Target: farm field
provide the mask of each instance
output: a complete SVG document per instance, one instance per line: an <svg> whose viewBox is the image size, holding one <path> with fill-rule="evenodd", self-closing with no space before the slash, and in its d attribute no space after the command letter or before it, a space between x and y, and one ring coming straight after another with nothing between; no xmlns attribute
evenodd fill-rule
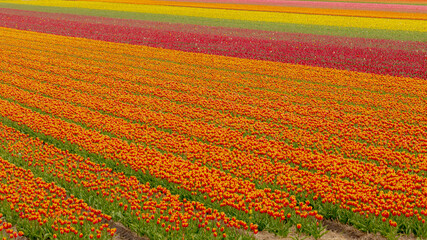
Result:
<svg viewBox="0 0 427 240"><path fill-rule="evenodd" d="M85 0L0 0L0 239L102 239L106 240L211 239L253 240L260 239L427 239L427 59L427 3L422 0L344 0L340 1L254 0Z"/></svg>

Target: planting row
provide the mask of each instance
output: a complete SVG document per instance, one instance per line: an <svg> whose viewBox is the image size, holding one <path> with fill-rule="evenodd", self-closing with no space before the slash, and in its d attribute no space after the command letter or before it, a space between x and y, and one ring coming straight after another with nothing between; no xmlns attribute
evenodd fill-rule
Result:
<svg viewBox="0 0 427 240"><path fill-rule="evenodd" d="M15 66L6 68L10 69L16 69L15 71L20 74L23 74L32 78L39 76L46 76L42 79L56 84L58 83L64 86L70 87L90 94L91 95L83 94L79 92L73 93L74 97L65 95L63 94L70 94L64 92L61 94L55 93L54 95L50 94L50 96L55 96L55 98L59 98L65 100L76 99L70 102L76 101L80 104L90 107L94 109L106 111L116 115L118 114L122 117L129 118L129 114L127 114L127 111L114 111L108 108L104 108L105 104L110 104L111 105L116 106L120 105L120 108L126 109L130 106L116 101L115 96L110 94L112 90L104 87L96 86L91 87L90 84L83 84L79 82L73 81L56 76L53 75L49 76L49 74L46 75L39 72L34 72L30 75L27 74L32 72L25 68L18 68ZM301 137L297 136L302 133L304 137L303 144L307 147L311 146L315 146L318 148L323 145L327 145L331 146L326 139L331 137L330 132L328 136L328 131L333 131L329 128L323 129L325 130L320 129L321 134L317 134L313 136L309 140L310 134L313 134L313 130L308 131L307 134L304 134L304 127L306 130L306 126L300 125L299 127L297 120L291 127L296 127L301 129L296 134L292 131L288 130L288 126L273 127L266 123L260 125L260 122L255 122L257 127L262 126L262 131L252 129L246 130L244 125L240 123L244 127L239 127L239 121L244 121L244 118L235 118L238 120L233 120L233 118L228 118L231 120L219 122L216 120L216 124L220 123L221 125L230 127L230 126L241 130L245 130L249 133L263 136L264 135L271 136L277 140L282 140L283 142L283 137L273 133L278 130L285 133L285 138L293 143L297 143L302 141ZM399 143L396 138L394 141L387 140L387 148L370 146L368 149L364 149L364 144L346 140L350 144L346 145L341 142L336 141L332 141L332 147L336 149L338 148L342 151L346 153L347 156L366 157L371 157L371 161L380 161L379 156L378 154L382 154L387 153L387 157L385 163L401 167L405 167L406 162L401 161L408 161L414 164L418 163L418 162L422 163L422 155L418 156L412 155L407 153L397 152L392 151L388 148L398 148L399 146L392 146L393 142ZM144 108L148 107L148 110L152 110L157 105L161 106L164 110L162 112L167 111L165 112L171 111L175 114L181 115L182 116L189 115L191 110L196 108L187 107L188 111L183 113L183 106L178 104L176 108L169 106L175 104L169 101L163 102L158 101L155 99L145 97L141 99L141 96L130 95L125 92L120 92L120 84L110 85L114 87L116 93L122 93L119 99L129 104L133 104L137 103L144 104ZM419 137L414 139L414 136L405 136L405 142L411 141L411 147L408 146L404 148L410 149L414 149L416 153L422 153L422 141ZM149 121L160 127L165 126L166 128L171 126L162 125L158 125L162 123L157 121L156 121L158 113L151 113L144 111L146 116L154 115L151 120L146 117L144 119L136 118L131 117L131 119L140 121L145 122ZM204 108L200 109L197 115L203 119L212 119L212 116L221 116L221 113L215 112L209 112L205 106ZM97 93L102 93L101 98L108 98L113 101L106 101L97 97L93 97L92 95ZM134 86L134 89L138 89L145 90L140 86L134 85L130 85L126 90L131 92L131 87ZM104 104L96 106L91 103L91 105L87 105L87 102L106 102ZM301 120L301 116L295 115L293 116L287 117L287 121L291 120L297 117ZM358 139L365 139L369 140L369 136L359 135ZM26 85L25 81L17 85L25 88L29 88ZM267 154L271 157L275 158L274 157L275 152L274 151L270 153L260 153L263 154ZM170 115L161 114L163 119L170 119ZM319 127L323 127L318 124L312 127L312 129L316 129L316 127L319 132ZM194 135L194 130L185 132L188 135ZM133 111L141 111L142 109L137 110L135 107L132 107L129 113ZM414 146L415 139L417 139L420 147ZM40 88L34 91L44 91L45 94L48 94L43 90L45 87ZM246 119L247 124L254 123L253 119L249 121ZM348 133L342 133L342 132L335 135L348 135ZM104 81L100 83L107 84L111 84L111 81L107 82ZM62 73L66 74L65 69L56 73ZM419 130L418 133L414 133L411 135L419 136ZM181 118L178 122L185 122L185 120ZM106 78L101 78L97 77L95 81ZM67 68L66 72L74 72ZM360 133L360 127L354 129L358 131ZM194 122L189 122L189 124L194 126ZM344 150L346 146L348 146L349 150ZM126 82L124 82L123 87L126 87ZM367 129L367 132L370 131L372 132L372 129ZM345 128L351 127L351 125L347 125ZM239 147L236 145L231 145L234 147ZM32 65L29 62L27 66ZM50 67L51 70L56 67ZM57 80L59 79L63 79L59 82ZM18 63L22 63L22 59ZM176 130L175 126L172 130ZM208 134L216 134L214 132ZM236 131L233 135L237 135ZM400 144L404 144L402 140ZM151 104L146 104L151 101ZM198 135L199 139L202 136ZM400 131L396 132L397 135ZM123 83L122 81L117 83ZM127 94L130 97L126 97ZM157 106L157 112L159 109ZM209 115L205 115L206 112ZM232 133L229 130L228 133ZM244 108L241 110L245 111ZM36 68L38 66L33 66ZM223 115L226 117L228 115ZM192 119L194 120L194 115ZM323 147L323 152L325 149ZM412 130L413 128L409 128ZM409 140L412 138L413 140ZM383 163L385 161L381 161Z"/></svg>
<svg viewBox="0 0 427 240"><path fill-rule="evenodd" d="M182 102L189 101L190 104L200 103L197 105L203 104L202 107L207 108L215 108L219 110L227 110L227 112L233 109L237 114L249 115L249 117L258 119L268 117L266 120L269 121L273 120L278 117L280 119L278 123L283 122L285 126L291 123L295 125L302 122L306 122L314 115L318 115L318 120L324 118L326 113L333 113L337 114L336 117L332 115L329 123L317 124L313 126L310 134L313 134L313 129L321 132L324 134L328 132L321 129L331 124L337 125L333 122L345 120L346 121L350 121L347 125L340 124L341 126L332 130L335 135L352 135L357 134L355 139L363 139L363 141L368 141L367 144L371 145L373 139L375 145L379 144L394 149L399 149L403 148L409 151L413 149L417 151L422 151L420 147L417 146L419 143L422 147L424 138L421 134L425 131L421 128L417 129L412 126L406 126L395 122L395 119L400 117L399 115L392 118L389 114L390 120L394 121L394 122L383 122L377 129L371 129L372 125L377 125L382 122L376 118L372 118L370 122L366 117L359 118L361 117L354 118L353 116L349 117L343 116L341 113L337 112L324 111L320 112L316 109L316 111L310 110L308 107L296 108L291 105L285 106L275 110L281 110L289 113L285 115L282 114L272 119L268 116L277 115L274 111L262 109L258 110L250 107L250 112L247 111L248 106L241 106L233 104L232 98L232 95L224 93L225 91L217 93L213 92L215 97L219 96L223 93L224 96L230 96L226 102L222 101L216 101L212 105L212 96L202 102L203 98L188 95L184 97L179 97L183 90L184 89L188 90L190 88L177 88L180 92L179 93L170 92L178 85L174 84L170 90L165 91L161 89L143 87L125 82L120 82L108 81L106 77L97 76L95 80L102 79L102 82L97 82L111 86L114 86L114 90L121 86L128 91L136 91L137 94L151 94L157 96L169 98L174 97L172 100ZM54 73L63 73L69 76L81 79L86 79L88 78L68 68L62 69L55 66L50 66L50 70L55 70ZM264 125L261 132L257 129L251 129L250 132L261 133L271 133L277 132L277 127ZM109 97L111 90L101 88L97 86L88 90L95 91L103 93L102 97ZM142 103L147 99L146 97L139 100L138 96L126 94L131 97L121 100L130 103L130 101ZM228 120L228 124L238 129L244 127L245 123L241 124L238 122ZM262 104L269 101L261 101L256 99L244 98L250 102L260 104L259 106L263 106ZM77 65L72 66L78 69L80 71L87 71L89 67L85 66L85 67ZM384 130L385 135L379 135L374 138L370 137L374 131L379 133ZM422 105L422 100L417 102L413 102L412 106L415 106L411 109L416 109L416 105ZM365 126L369 126L369 129L364 130L362 136L360 129ZM205 118L202 113L208 111L204 110L199 112L196 116L199 116ZM399 133L403 131L408 133L403 139ZM311 117L303 119L301 117L302 114L307 115L311 115ZM190 116L182 111L182 105L179 108L182 115ZM213 113L209 113L208 119L213 119L211 118L216 115ZM156 81L149 81L154 85L162 82ZM65 65L58 61L54 61L56 65ZM135 79L131 76L123 76L127 79ZM168 104L162 103L162 107L168 106ZM187 112L195 108L193 107L189 107ZM298 113L298 115L292 114L292 110ZM253 120L245 121L249 123L253 122ZM393 138L390 139L391 134L394 134ZM270 106L270 104L266 106L264 104L264 108ZM278 129L284 130L283 126ZM144 77L144 82L147 83L147 81ZM38 69L38 65L33 67ZM96 72L100 70L92 69ZM93 82L93 78L88 80ZM196 92L192 91L190 93L194 94ZM240 107L240 112L236 112ZM417 118L422 121L422 117ZM217 119L215 123L219 124ZM240 95L239 98L233 97L236 99L240 99ZM330 128L325 130L331 131ZM66 66L71 67L67 63ZM92 74L95 72L87 72ZM114 98L114 96L110 96L110 98ZM348 109L348 105L344 107ZM298 97L293 98L298 100ZM170 100L167 101L170 105ZM230 104L234 105L231 108ZM257 116L252 114L257 113ZM74 87L78 87L74 84L76 86L70 85ZM409 114L401 115L403 116L408 115ZM299 97L299 98L301 102L301 97ZM244 118L239 120L245 120ZM408 143L411 146L407 146Z"/></svg>
<svg viewBox="0 0 427 240"><path fill-rule="evenodd" d="M251 22L266 22L320 26L326 26L356 29L361 28L396 31L417 32L426 32L423 20L402 19L382 18L358 17L335 16L312 14L285 13L283 12L270 12L243 10L230 10L226 9L182 7L172 6L130 4L98 2L82 2L54 0L40 0L36 2L20 2L19 5L28 6L54 7L69 8L77 8L83 10L87 9L115 11L125 13L136 13L156 15L170 15L201 18L208 20L211 19L218 19L221 15L221 19L228 20ZM17 3L10 0L2 0L3 3Z"/></svg>
<svg viewBox="0 0 427 240"><path fill-rule="evenodd" d="M91 199L91 203L99 206L104 212L108 212L117 218L119 212L121 213L117 219L133 226L133 230L141 234L156 238L160 238L156 234L170 237L186 235L203 239L219 235L223 237L230 236L232 240L238 233L229 229L236 228L249 229L257 233L257 226L239 220L229 218L223 213L206 207L202 204L194 201L179 200L179 196L173 195L166 189L160 186L151 187L149 183L142 184L133 176L128 177L122 173L113 171L111 168L105 167L105 162L101 165L77 155L60 150L51 145L47 145L40 140L32 138L9 127L1 124L0 141L6 154L16 163L31 169L40 175L62 185L69 191L81 196L85 199Z"/></svg>
<svg viewBox="0 0 427 240"><path fill-rule="evenodd" d="M43 14L42 16L33 12L20 11L4 9L0 17L3 27L11 27L20 29L71 36L89 38L106 41L127 43L195 52L230 56L235 57L256 59L317 66L400 76L426 78L426 70L424 62L425 53L392 48L376 48L359 46L358 39L346 39L345 45L310 43L292 40L285 41L277 39L276 34L269 33L268 38L260 39L251 36L259 33L255 30L248 30L244 33L247 37L237 36L233 33L226 36L221 32L230 32L229 29L220 29L218 33L213 34L210 30L205 32L186 30L189 26L183 26L181 30L171 29L170 24L158 24L158 28L148 27L148 22L137 21L136 23L122 20L118 20L70 15ZM139 24L145 27L130 26ZM417 45L426 45L421 42ZM387 44L393 45L393 41Z"/></svg>
<svg viewBox="0 0 427 240"><path fill-rule="evenodd" d="M287 165L281 165L286 168L279 170L281 174L276 177L279 184L283 181L282 184L286 184L286 188L287 187L294 190L299 191L298 183L304 188L310 193L313 191L318 194L313 198L317 199L320 196L324 201L333 202L339 201L341 205L344 209L350 209L350 207L344 207L347 206L354 206L353 211L363 211L360 213L368 215L370 213L378 216L381 212L382 208L378 208L381 201L376 202L375 199L379 199L384 198L386 204L384 209L390 209L390 202L386 200L394 195L394 199L400 203L399 205L394 206L396 207L392 211L393 215L399 215L403 213L407 213L407 218L413 215L417 215L421 222L422 218L420 214L425 212L418 212L421 210L412 210L409 208L399 209L400 205L401 204L410 204L406 206L410 207L414 205L411 204L412 199L403 200L404 195L387 193L381 197L381 193L377 191L373 192L374 193L373 198L365 198L356 193L363 192L366 196L368 189L368 185L364 186L365 190L360 189L354 192L356 194L354 200L349 196L348 196L348 192L351 192L351 189L356 189L354 183L351 183L350 188L343 187L351 182L344 183L347 181L341 179L342 184L346 184L339 187L339 183L338 179L330 178L330 179L323 173L319 171L317 175L313 175L314 179L306 182L309 178L310 174L309 172L299 171L300 177L301 175L301 180L297 180L297 178L282 178L289 175L298 175L298 171L293 173L289 173L283 172L287 167L290 171L293 169L285 166ZM139 160L140 160L137 155L132 156L126 155L128 154L123 155L123 153L136 152L141 152L141 148L137 148L133 147L136 150L132 150L132 146L124 143L115 146L114 148L119 150L114 151L112 147L111 149L108 145L112 144L113 142L120 143L120 140L116 139L111 139L105 136L97 134L94 132L88 132L88 138L84 137L84 130L79 130L78 126L69 125L65 122L58 121L49 117L36 114L26 110L22 108L14 108L19 106L2 101L3 105L6 107L2 115L5 116L11 120L17 122L24 123L29 126L33 126L32 128L36 131L40 131L49 135L53 135L57 138L65 140L66 139L71 142L79 144L79 145L95 152L104 152L105 155L113 154L113 158L117 158L133 160L125 163L126 164L132 165L133 168L137 170L142 168L146 166L146 164L143 166L138 164ZM325 184L333 180L332 187L330 192L334 193L336 195L325 195L329 191L324 192L326 185L309 185L308 182L318 183L322 179L321 177L325 178ZM64 110L65 111L62 117L68 115L66 109L65 109L61 109L54 105L52 106L47 106L44 110L52 109L56 109L56 111L52 111L58 113ZM86 119L82 121L87 121L91 119L98 119L98 124L106 124L103 121L99 122L99 118L94 118L93 115L89 117L85 116L79 117L75 115L74 119ZM244 211L247 211L245 207L233 204L230 204L233 202L223 201L224 205L225 204ZM356 200L360 199L364 202L368 203L373 202L374 206L365 205L365 208L363 202L359 207L353 204L358 204ZM422 209L424 200L418 198L414 203ZM12 112L18 112L25 113L26 117L16 116L18 117L13 116ZM98 145L98 147L94 146L84 146L89 141ZM270 175L265 179L267 182L275 179L275 177ZM343 201L336 198L337 196L348 197L350 198ZM334 192L340 190L344 190L343 194L347 193L346 196L338 194ZM114 129L114 125L109 125L110 131L119 131ZM38 117L42 121L48 121L40 125L38 124ZM187 187L188 190L194 190L188 187L194 187L194 185L189 185L184 183ZM161 162L161 170L166 170L164 166L164 162ZM47 123L51 126L47 129L42 127ZM34 102L45 102L42 100L36 98ZM293 188L289 183L291 182L298 185ZM93 122L89 124L95 127L97 123ZM71 111L75 113L77 110L72 110L72 106L66 106L71 108ZM418 195L418 190L410 192ZM227 196L224 195L219 197L220 200ZM9 92L7 95L13 96L13 93ZM391 184L389 185L393 188L397 186ZM360 187L364 185L356 182ZM157 176L166 176L161 173ZM26 99L31 101L29 95ZM414 182L412 178L408 183ZM246 163L240 162L241 165L245 165ZM175 177L180 175L184 174L175 174ZM322 164L319 164L318 167L322 167ZM376 173L377 176L383 174ZM340 169L337 164L337 170ZM267 210L269 214L273 213ZM18 97L23 100L22 96ZM276 164L276 166L280 166L280 164ZM344 173L342 169L340 173ZM328 167L328 164L323 165ZM208 196L213 197L213 194ZM248 210L251 210L251 205ZM78 113L79 111L85 109L79 109ZM418 188L417 185L413 187ZM406 188L403 186L402 190ZM260 209L255 208L256 211ZM365 213L366 209L369 211ZM74 131L80 131L78 133ZM170 158L174 158L171 155ZM195 173L194 169L192 173ZM406 224L403 221L402 224ZM99 146L101 144L102 142L102 146ZM124 149L123 151L119 149ZM319 191L322 189L324 191ZM232 190L233 192L237 190ZM183 184L181 181L180 184ZM212 200L215 201L215 198ZM400 199L399 201L396 199ZM264 204L266 203L264 200ZM276 216L275 214L272 216Z"/></svg>
<svg viewBox="0 0 427 240"><path fill-rule="evenodd" d="M426 184L427 120L425 114L427 89L423 79L392 76L195 53L36 33L1 28L0 47L0 158L8 166L25 171L33 188L60 189L59 197L66 203L75 199L86 210L72 213L87 216L90 211L101 216L87 218L95 224L94 228L85 227L84 218L66 223L64 212L59 214L47 204L48 211L32 209L24 193L26 177L21 181L4 180L8 204L0 210L18 230L32 229L20 233L37 239L42 231L66 239L77 235L95 237L107 228L107 234L98 237L111 238L115 231L108 226L121 222L135 232L153 239L174 238L206 239L211 238L252 239L251 235L263 229L285 236L291 226L297 226L297 230L318 238L324 234L321 221L325 218L352 224L365 231L378 232L391 239L401 232L427 238L425 219L427 212ZM23 12L15 12L12 18L23 20L33 17ZM35 211L42 217L32 218L31 211Z"/></svg>
<svg viewBox="0 0 427 240"><path fill-rule="evenodd" d="M88 106L88 96L81 95L77 92L73 92L44 84L40 84L12 75L6 82L28 89L33 92L23 91L17 88L5 86L0 94L5 98L12 99L31 107L36 108L58 117L69 119L95 129L111 133L121 138L125 138L141 144L145 144L163 151L180 154L191 160L196 160L213 166L232 171L235 175L238 168L251 175L243 174L248 178L260 180L267 173L272 173L274 168L280 166L285 158L294 164L299 164L306 168L319 171L322 175L326 172L334 175L341 175L340 168L344 167L349 170L355 169L344 177L368 183L375 179L380 183L380 178L374 178L390 171L387 167L381 167L371 164L365 164L360 162L321 154L313 155L301 150L290 147L281 147L277 144L271 145L275 151L264 153L257 148L248 149L255 154L246 153L236 150L231 151L223 148L224 144L217 146L212 146L202 142L194 141L190 138L156 130L152 128L135 124L119 118L102 114L96 111L41 96L38 93L57 98L70 100L83 99L84 101L77 102L82 106ZM407 188L412 184L420 182L422 178L412 175L404 174L408 182L400 187L391 182L380 184L386 189L405 191L409 193L411 188ZM317 158L329 158L331 162L337 163L336 168L329 168L322 170L329 164L312 161ZM257 139L246 137L241 140L240 144L248 147L257 143ZM119 111L112 109L113 105L105 105L102 110L112 114ZM260 156L266 154L275 158L274 162ZM418 168L410 167L411 171L419 172ZM246 161L245 167L241 166L242 158ZM403 171L393 172L389 173L401 175ZM361 169L371 169L370 172L358 171ZM264 165L259 164L261 159L265 160ZM271 182L277 177L269 177ZM389 166L395 163L384 162ZM403 165L402 161L395 164ZM99 99L98 104L103 102ZM220 164L217 160L222 159ZM379 169L374 171L372 169Z"/></svg>
<svg viewBox="0 0 427 240"><path fill-rule="evenodd" d="M102 223L102 221L108 221L111 217L102 213L102 212L89 206L82 200L71 195L67 195L66 190L53 183L46 182L36 176L29 170L13 165L8 161L0 157L0 202L0 212L4 213L7 218L23 230L16 233L12 228L10 223L4 222L0 227L8 233L10 238L14 238L25 234L31 236L32 239L49 237L51 238L72 239L76 236L82 237L90 234L102 239L111 239L111 236L115 234L115 229L108 228L108 224Z"/></svg>

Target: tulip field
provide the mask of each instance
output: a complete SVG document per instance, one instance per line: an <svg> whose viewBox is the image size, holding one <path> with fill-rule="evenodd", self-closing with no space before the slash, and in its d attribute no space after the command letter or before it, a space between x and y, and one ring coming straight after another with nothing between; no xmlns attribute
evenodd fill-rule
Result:
<svg viewBox="0 0 427 240"><path fill-rule="evenodd" d="M266 235L276 239L328 239L330 232L346 234L330 227L331 223L352 228L359 233L386 239L427 239L427 74L427 3L422 0L344 0L339 1L255 0L0 0L0 239L151 239L219 239L254 240Z"/></svg>

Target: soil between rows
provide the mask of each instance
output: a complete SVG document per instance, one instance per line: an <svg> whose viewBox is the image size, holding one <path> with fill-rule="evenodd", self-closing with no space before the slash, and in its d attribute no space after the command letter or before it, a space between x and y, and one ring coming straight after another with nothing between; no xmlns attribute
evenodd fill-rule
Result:
<svg viewBox="0 0 427 240"><path fill-rule="evenodd" d="M363 232L350 225L343 224L337 221L333 220L324 220L323 223L328 232L319 239L322 240L385 240L386 238L382 236L378 233L376 234ZM314 240L314 237L308 236L303 235L296 232L295 227L291 228L288 236L286 237L277 236L272 233L266 231L262 231L255 235L252 235L258 240L292 240L299 239L310 240ZM134 232L129 229L119 222L110 221L110 228L116 228L117 230L116 234L113 240L151 240L148 238L139 236ZM401 235L398 239L401 240L414 240L417 238L414 236Z"/></svg>

